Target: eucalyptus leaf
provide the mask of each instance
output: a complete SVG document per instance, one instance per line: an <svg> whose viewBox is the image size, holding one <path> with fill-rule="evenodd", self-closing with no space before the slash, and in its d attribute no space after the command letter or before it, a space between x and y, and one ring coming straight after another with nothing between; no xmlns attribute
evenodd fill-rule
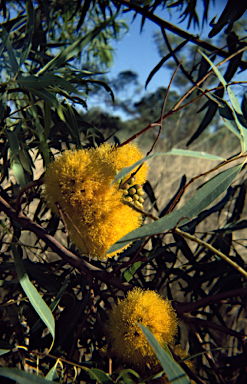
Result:
<svg viewBox="0 0 247 384"><path fill-rule="evenodd" d="M53 339L53 344L55 339L55 321L52 312L29 279L28 275L26 273L20 257L16 245L12 242L11 248L14 258L17 274L21 285L23 290L27 296L32 306L35 310L41 319L45 324L49 330L51 334Z"/></svg>
<svg viewBox="0 0 247 384"><path fill-rule="evenodd" d="M168 378L170 383L183 384L191 384L190 380L178 363L177 364L174 360L162 347L148 328L147 328L141 324L138 324L154 351L157 357L160 362L162 367Z"/></svg>
<svg viewBox="0 0 247 384"><path fill-rule="evenodd" d="M21 187L22 187L27 184L26 183L24 172L23 168L19 160L15 157L12 162L11 167L12 171L13 170L15 178L17 179Z"/></svg>
<svg viewBox="0 0 247 384"><path fill-rule="evenodd" d="M20 370L16 368L0 368L0 376L2 376L13 380L19 384L43 384L56 383L52 381L49 381L35 374L33 374Z"/></svg>
<svg viewBox="0 0 247 384"><path fill-rule="evenodd" d="M10 349L0 349L0 356L4 355L5 354L6 354L12 350Z"/></svg>
<svg viewBox="0 0 247 384"><path fill-rule="evenodd" d="M90 378L97 381L97 383L102 384L114 384L114 382L110 377L108 374L101 370L99 369L93 368L87 371L89 372Z"/></svg>
<svg viewBox="0 0 247 384"><path fill-rule="evenodd" d="M179 226L186 224L208 206L229 187L239 172L241 171L243 164L241 164L226 170L220 173L204 184L186 204L179 209L164 216L158 220L134 230L122 238L110 248L107 252L108 253L114 252L133 241L145 237L164 232L173 228L179 224Z"/></svg>
<svg viewBox="0 0 247 384"><path fill-rule="evenodd" d="M227 85L227 83L223 76L220 72L219 70L209 58L208 56L199 49L198 51L200 52L200 53L211 66L218 78L224 87L224 89Z"/></svg>
<svg viewBox="0 0 247 384"><path fill-rule="evenodd" d="M160 152L155 153L151 155L145 157L141 159L132 165L128 167L123 168L115 177L115 181L118 181L123 179L130 173L140 165L144 163L146 161L157 156L158 156L181 155L190 157L201 158L209 160L215 160L224 161L224 158L201 151L194 151L175 148L174 147L171 151L162 153Z"/></svg>
<svg viewBox="0 0 247 384"><path fill-rule="evenodd" d="M58 359L52 368L51 368L45 377L45 379L46 381L51 380L55 380L59 378L58 374L57 373L57 366L59 362L59 361Z"/></svg>
<svg viewBox="0 0 247 384"><path fill-rule="evenodd" d="M27 58L29 54L32 44L32 39L34 28L34 12L33 5L31 0L27 0L26 2L27 10L27 21L25 31L25 36L21 54L19 62L19 68L20 68Z"/></svg>

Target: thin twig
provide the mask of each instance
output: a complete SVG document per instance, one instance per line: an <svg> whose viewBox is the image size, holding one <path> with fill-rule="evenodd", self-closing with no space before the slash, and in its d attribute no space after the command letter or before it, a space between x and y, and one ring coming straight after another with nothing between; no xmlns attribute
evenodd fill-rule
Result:
<svg viewBox="0 0 247 384"><path fill-rule="evenodd" d="M178 234L197 243L205 248L209 249L211 251L229 264L239 272L246 278L247 278L247 272L236 263L220 251L215 248L211 245L204 241L200 239L195 236L181 230L177 228L175 228L174 231Z"/></svg>

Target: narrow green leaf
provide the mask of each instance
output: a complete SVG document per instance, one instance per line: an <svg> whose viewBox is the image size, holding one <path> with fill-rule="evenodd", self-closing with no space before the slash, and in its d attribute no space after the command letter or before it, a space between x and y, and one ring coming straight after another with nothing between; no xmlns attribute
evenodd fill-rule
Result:
<svg viewBox="0 0 247 384"><path fill-rule="evenodd" d="M241 142L242 142L242 139L241 132L238 127L235 120L235 117L231 108L228 104L228 103L224 101L224 106L221 108L219 108L219 112L222 119L227 128L238 137Z"/></svg>
<svg viewBox="0 0 247 384"><path fill-rule="evenodd" d="M42 157L44 164L45 167L47 167L47 166L50 162L50 150L47 142L42 140L40 143L39 147L39 151Z"/></svg>
<svg viewBox="0 0 247 384"><path fill-rule="evenodd" d="M100 384L114 384L114 381L110 378L108 374L107 374L103 371L99 369L93 368L88 371L90 378L95 380Z"/></svg>
<svg viewBox="0 0 247 384"><path fill-rule="evenodd" d="M28 373L20 370L16 368L0 368L0 376L2 376L13 380L19 384L47 384L51 383L55 384L55 382L51 381L47 381L47 380L35 374Z"/></svg>
<svg viewBox="0 0 247 384"><path fill-rule="evenodd" d="M20 57L19 64L19 68L20 68L27 58L29 54L32 44L32 38L34 27L34 12L33 5L31 0L27 0L26 2L27 10L27 19L25 31L25 36L21 54Z"/></svg>
<svg viewBox="0 0 247 384"><path fill-rule="evenodd" d="M65 292L68 285L68 279L66 278L61 288L55 298L52 302L49 307L52 312L56 309L64 293ZM38 320L33 326L31 329L31 333L36 331L42 325L41 320Z"/></svg>
<svg viewBox="0 0 247 384"><path fill-rule="evenodd" d="M31 304L41 319L45 324L49 330L51 334L53 339L53 344L55 337L55 321L52 312L29 279L28 275L26 273L24 268L16 246L13 242L11 248L13 254L16 267L17 274L21 285Z"/></svg>
<svg viewBox="0 0 247 384"><path fill-rule="evenodd" d="M229 86L228 85L227 89L230 99L233 109L233 113L234 119L239 130L240 130L242 138L241 142L242 146L242 150L244 153L247 147L247 128L241 123L241 119L244 123L245 120L239 103L237 98Z"/></svg>
<svg viewBox="0 0 247 384"><path fill-rule="evenodd" d="M239 172L241 171L243 164L241 164L220 173L214 177L201 187L189 201L182 207L176 211L172 212L156 221L138 228L126 235L110 248L107 253L115 252L117 250L137 239L156 234L172 229L179 223L179 226L185 224L196 216L209 205L229 187Z"/></svg>
<svg viewBox="0 0 247 384"><path fill-rule="evenodd" d="M32 174L32 170L31 168L32 164L31 161L26 152L24 149L20 149L22 150L19 150L19 154L20 162L23 168L30 174Z"/></svg>
<svg viewBox="0 0 247 384"><path fill-rule="evenodd" d="M0 349L0 356L1 356L5 354L6 354L12 350L9 349Z"/></svg>
<svg viewBox="0 0 247 384"><path fill-rule="evenodd" d="M227 83L223 76L218 69L205 53L201 52L203 51L198 50L200 53L207 61L211 66L217 76L224 87L224 89L227 85Z"/></svg>
<svg viewBox="0 0 247 384"><path fill-rule="evenodd" d="M142 325L143 324L138 324L154 351L157 357L160 362L162 367L168 378L170 383L179 384L191 384L190 380L178 363L173 360L166 352L159 343L149 329Z"/></svg>
<svg viewBox="0 0 247 384"><path fill-rule="evenodd" d="M231 101L232 106L234 109L238 114L242 114L242 112L241 107L237 98L233 91L231 90L230 86L227 86L227 90L229 97Z"/></svg>
<svg viewBox="0 0 247 384"><path fill-rule="evenodd" d="M5 130L10 146L10 162L12 162L13 158L13 157L17 155L19 150L19 142L17 136L15 132L10 130L11 129L7 129Z"/></svg>
<svg viewBox="0 0 247 384"><path fill-rule="evenodd" d="M73 109L70 105L71 104L67 103L66 118L66 125L67 125L72 136L76 142L76 147L79 148L81 147L80 133Z"/></svg>
<svg viewBox="0 0 247 384"><path fill-rule="evenodd" d="M51 368L45 377L45 379L46 381L51 380L55 380L59 378L58 374L57 373L57 366L59 362L59 361L58 359L52 368Z"/></svg>
<svg viewBox="0 0 247 384"><path fill-rule="evenodd" d="M15 54L11 43L9 37L9 35L5 28L4 28L2 24L2 33L4 38L4 42L6 38L6 45L9 57L9 61L10 61L11 68L14 74L16 74L17 73L19 69Z"/></svg>
<svg viewBox="0 0 247 384"><path fill-rule="evenodd" d="M136 262L132 265L125 271L124 271L123 275L126 281L129 282L132 278L132 277L135 273L137 269L141 266L142 262L141 261L137 261L139 262Z"/></svg>
<svg viewBox="0 0 247 384"><path fill-rule="evenodd" d="M191 157L204 158L202 159L224 161L224 158L204 152L194 151L181 149L173 148L171 151L162 153L158 152L143 158L138 161L131 166L123 168L117 175L116 174L115 181L123 180L122 179L133 171L140 165L146 161L157 156L158 156L179 155Z"/></svg>

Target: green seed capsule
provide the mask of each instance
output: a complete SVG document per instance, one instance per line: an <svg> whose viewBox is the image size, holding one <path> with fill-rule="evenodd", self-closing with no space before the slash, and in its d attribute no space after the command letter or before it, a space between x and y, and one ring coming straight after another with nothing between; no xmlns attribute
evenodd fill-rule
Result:
<svg viewBox="0 0 247 384"><path fill-rule="evenodd" d="M129 194L132 195L136 194L136 192L137 192L135 188L130 188L129 190Z"/></svg>
<svg viewBox="0 0 247 384"><path fill-rule="evenodd" d="M140 201L135 201L135 204L138 208L143 209L143 205L140 203L138 202Z"/></svg>
<svg viewBox="0 0 247 384"><path fill-rule="evenodd" d="M133 195L133 200L136 201L140 200L138 195L136 194Z"/></svg>
<svg viewBox="0 0 247 384"><path fill-rule="evenodd" d="M142 189L138 189L137 192L138 196L143 196L144 195L144 191Z"/></svg>
<svg viewBox="0 0 247 384"><path fill-rule="evenodd" d="M134 186L137 190L142 189L142 185L141 184L137 184Z"/></svg>
<svg viewBox="0 0 247 384"><path fill-rule="evenodd" d="M132 177L129 181L129 182L132 186L135 182L136 181L136 177Z"/></svg>
<svg viewBox="0 0 247 384"><path fill-rule="evenodd" d="M141 197L140 196L139 201L141 204L144 202L144 199Z"/></svg>

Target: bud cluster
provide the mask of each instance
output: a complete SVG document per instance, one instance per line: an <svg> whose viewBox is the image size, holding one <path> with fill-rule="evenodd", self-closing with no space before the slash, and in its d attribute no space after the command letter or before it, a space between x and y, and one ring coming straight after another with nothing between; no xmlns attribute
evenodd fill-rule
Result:
<svg viewBox="0 0 247 384"><path fill-rule="evenodd" d="M130 202L135 204L138 208L143 209L143 204L144 200L142 196L144 195L144 192L141 184L134 184L136 181L136 177L131 177L127 182L121 185L121 187L123 190L123 195L126 201Z"/></svg>

